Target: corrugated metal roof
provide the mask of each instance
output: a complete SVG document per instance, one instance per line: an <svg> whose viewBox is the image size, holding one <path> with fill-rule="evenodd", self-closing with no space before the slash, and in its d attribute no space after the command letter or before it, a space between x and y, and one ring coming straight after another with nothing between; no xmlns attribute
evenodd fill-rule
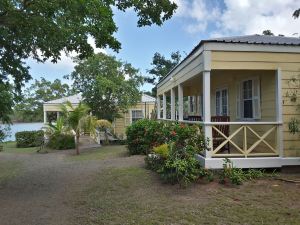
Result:
<svg viewBox="0 0 300 225"><path fill-rule="evenodd" d="M241 36L227 37L215 38L203 40L199 43L212 42L235 43L258 44L273 45L292 45L299 46L300 44L300 38L292 37L279 36L265 35L261 35L255 34L257 35L249 35Z"/></svg>
<svg viewBox="0 0 300 225"><path fill-rule="evenodd" d="M60 104L64 103L68 101L72 103L73 104L79 104L79 103L82 99L82 97L81 93L78 93L78 94L70 96L65 97L58 99L57 99L43 103L46 104Z"/></svg>
<svg viewBox="0 0 300 225"><path fill-rule="evenodd" d="M195 46L193 50L178 64L169 72L167 76L166 76L158 82L158 84L168 77L176 68L186 60L195 52L205 43L226 43L247 44L254 44L269 45L273 45L294 46L300 46L300 38L292 37L280 36L264 35L260 35L257 34L253 35L235 36L229 37L213 38L209 39L201 40L197 46Z"/></svg>
<svg viewBox="0 0 300 225"><path fill-rule="evenodd" d="M73 104L79 104L79 103L82 99L82 94L80 93L72 96L65 97L58 99L46 102L43 104L60 104L64 103L68 101L72 103ZM141 98L141 102L155 102L156 99L154 97L144 94L142 94Z"/></svg>

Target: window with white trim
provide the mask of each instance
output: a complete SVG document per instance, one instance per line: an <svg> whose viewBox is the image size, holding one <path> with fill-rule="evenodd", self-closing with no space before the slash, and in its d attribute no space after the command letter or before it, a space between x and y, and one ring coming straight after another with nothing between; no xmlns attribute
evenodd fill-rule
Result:
<svg viewBox="0 0 300 225"><path fill-rule="evenodd" d="M260 119L261 117L260 94L260 82L259 78L255 78L251 79L245 80L239 83L237 89L237 117L243 119Z"/></svg>
<svg viewBox="0 0 300 225"><path fill-rule="evenodd" d="M218 89L216 92L216 102L215 100L216 106L216 115L219 116L227 116L228 114L228 90L226 89Z"/></svg>
<svg viewBox="0 0 300 225"><path fill-rule="evenodd" d="M131 122L134 123L136 121L144 118L144 115L143 110L131 110Z"/></svg>

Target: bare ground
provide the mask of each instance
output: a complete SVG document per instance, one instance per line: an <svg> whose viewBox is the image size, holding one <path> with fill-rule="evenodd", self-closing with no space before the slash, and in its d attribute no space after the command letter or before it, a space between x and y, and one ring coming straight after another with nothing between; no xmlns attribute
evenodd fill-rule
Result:
<svg viewBox="0 0 300 225"><path fill-rule="evenodd" d="M273 179L265 179L248 182L240 186L224 186L214 182L210 183L203 181L181 190L178 186L163 184L156 174L144 168L143 156L127 157L124 146L110 146L99 149L86 150L79 156L73 156L73 151L59 151L46 154L37 154L33 152L27 154L17 153L0 153L0 165L11 164L19 165L13 174L3 181L0 180L0 225L74 225L143 224L147 225L154 224L254 224L300 224L300 185ZM300 180L300 173L280 174L284 178Z"/></svg>
<svg viewBox="0 0 300 225"><path fill-rule="evenodd" d="M142 163L141 157L124 157L115 159L111 158L99 161L90 160L89 162L66 160L68 157L77 157L69 155L74 153L66 150L47 154L31 154L9 153L1 153L0 158L0 164L6 162L21 163L21 168L17 176L0 184L0 224L3 225L56 225L64 225L73 224L74 220L74 215L80 216L73 207L72 202L76 193L83 189L90 183L94 173L112 167L120 167L130 165L138 165Z"/></svg>

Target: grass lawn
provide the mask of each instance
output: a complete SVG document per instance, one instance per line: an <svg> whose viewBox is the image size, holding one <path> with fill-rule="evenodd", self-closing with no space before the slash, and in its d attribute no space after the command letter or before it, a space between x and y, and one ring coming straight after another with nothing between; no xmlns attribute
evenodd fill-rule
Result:
<svg viewBox="0 0 300 225"><path fill-rule="evenodd" d="M8 180L16 176L20 173L21 169L21 163L16 161L1 161L0 164L0 186Z"/></svg>
<svg viewBox="0 0 300 225"><path fill-rule="evenodd" d="M128 156L128 154L126 150L125 149L126 147L122 145L113 145L111 146L102 146L102 147L91 150L85 150L81 151L80 155L70 155L67 159L67 160L78 161L99 160L101 160L111 158L115 158Z"/></svg>
<svg viewBox="0 0 300 225"><path fill-rule="evenodd" d="M266 179L248 182L240 186L225 186L220 184L216 181L209 183L202 181L185 189L181 189L177 186L163 184L156 174L140 166L127 165L129 167L108 169L97 172L91 184L87 184L85 190L79 194L75 202L76 206L81 213L76 220L81 224L103 224L107 225L112 224L160 224L164 225L169 224L300 224L300 186L292 183L288 183L276 180ZM82 159L94 158L101 159L108 157L126 157L126 150L121 146L113 146L111 147L105 147L105 151L82 154Z"/></svg>
<svg viewBox="0 0 300 225"><path fill-rule="evenodd" d="M33 153L38 152L36 151L40 148L38 147L21 148L17 148L16 146L16 142L7 142L3 144L4 148L3 152L14 153Z"/></svg>

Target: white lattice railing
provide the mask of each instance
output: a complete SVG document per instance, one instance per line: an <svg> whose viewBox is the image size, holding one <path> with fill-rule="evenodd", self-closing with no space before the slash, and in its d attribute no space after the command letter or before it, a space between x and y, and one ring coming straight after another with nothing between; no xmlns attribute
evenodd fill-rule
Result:
<svg viewBox="0 0 300 225"><path fill-rule="evenodd" d="M212 147L209 152L210 157L253 157L276 156L280 156L280 150L281 132L279 129L282 124L281 122L250 122L246 121L236 122L214 122L192 121L188 121L184 120L178 122L190 124L198 124L204 126L210 126L212 130L216 132L221 136L223 140L214 148L214 144L212 144ZM229 134L224 134L218 127L225 125L230 127ZM224 147L229 144L230 151L224 151ZM210 139L212 142L216 141L213 135ZM166 121L172 121L167 119Z"/></svg>
<svg viewBox="0 0 300 225"><path fill-rule="evenodd" d="M237 125L229 122L225 124L220 123L212 125L212 129L220 135L223 139L219 145L212 149L211 156L214 157L226 157L230 156L232 157L271 156L278 156L279 154L277 135L277 130L280 124L274 123L257 123L239 124L238 127L233 130L233 126L230 127L230 131L229 135L225 135L218 127L222 126ZM224 146L230 144L231 151L227 153L223 153ZM259 128L259 131L255 130L255 126ZM212 137L212 141L215 142L214 137Z"/></svg>

